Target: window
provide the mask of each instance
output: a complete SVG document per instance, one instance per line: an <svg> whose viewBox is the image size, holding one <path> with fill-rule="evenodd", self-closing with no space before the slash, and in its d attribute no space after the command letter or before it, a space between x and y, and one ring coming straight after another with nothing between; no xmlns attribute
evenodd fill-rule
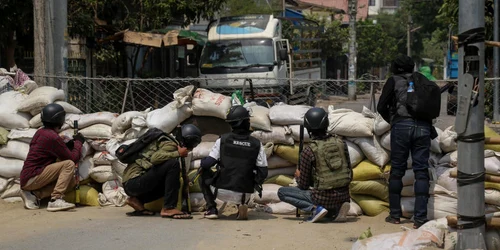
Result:
<svg viewBox="0 0 500 250"><path fill-rule="evenodd" d="M376 0L369 0L369 6L375 6L376 4Z"/></svg>
<svg viewBox="0 0 500 250"><path fill-rule="evenodd" d="M383 6L386 7L398 7L399 5L399 0L383 0Z"/></svg>

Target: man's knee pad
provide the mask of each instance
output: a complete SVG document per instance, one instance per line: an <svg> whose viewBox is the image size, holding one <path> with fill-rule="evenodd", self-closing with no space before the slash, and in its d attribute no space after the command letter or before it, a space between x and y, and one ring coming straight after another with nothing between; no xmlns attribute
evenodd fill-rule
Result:
<svg viewBox="0 0 500 250"><path fill-rule="evenodd" d="M429 173L427 169L423 170L415 171L415 179L414 188L415 196L429 196L430 182L429 183L430 179Z"/></svg>
<svg viewBox="0 0 500 250"><path fill-rule="evenodd" d="M404 176L406 172L406 171L398 169L391 169L390 174L390 180L401 180Z"/></svg>

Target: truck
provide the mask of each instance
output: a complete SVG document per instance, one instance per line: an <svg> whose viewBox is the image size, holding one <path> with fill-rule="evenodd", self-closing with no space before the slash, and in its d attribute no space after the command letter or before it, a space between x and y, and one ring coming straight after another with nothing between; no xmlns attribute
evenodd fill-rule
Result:
<svg viewBox="0 0 500 250"><path fill-rule="evenodd" d="M199 66L200 87L208 88L217 92L229 94L240 89L247 98L260 104L265 103L272 105L278 102L284 102L290 104L306 104L314 106L317 91L315 82L321 78L322 66L320 40L321 27L315 22L307 19L276 17L272 15L247 15L223 17L208 24L208 40L202 51Z"/></svg>

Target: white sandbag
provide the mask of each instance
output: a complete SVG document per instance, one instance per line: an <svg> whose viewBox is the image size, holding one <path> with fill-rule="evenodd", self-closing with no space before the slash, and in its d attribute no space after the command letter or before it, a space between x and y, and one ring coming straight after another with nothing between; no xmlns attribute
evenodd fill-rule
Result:
<svg viewBox="0 0 500 250"><path fill-rule="evenodd" d="M67 114L66 116L65 123L69 125L72 129L74 125L74 120L77 120L79 129L81 129L97 124L103 124L111 126L118 115L117 113L105 112L95 112L97 113L85 114Z"/></svg>
<svg viewBox="0 0 500 250"><path fill-rule="evenodd" d="M360 216L364 213L363 212L361 208L355 201L351 199L350 202L350 209L347 214L347 216Z"/></svg>
<svg viewBox="0 0 500 250"><path fill-rule="evenodd" d="M22 112L18 112L18 107L26 100L28 96L19 92L15 91L10 91L4 93L0 95L0 127L3 127L7 129L25 128L29 128L29 120L31 119L31 115L27 113Z"/></svg>
<svg viewBox="0 0 500 250"><path fill-rule="evenodd" d="M251 102L246 104L243 106L247 108L250 110L251 114L250 122L253 129L257 130L272 131L271 122L269 116L269 108L262 106L258 106L255 102Z"/></svg>
<svg viewBox="0 0 500 250"><path fill-rule="evenodd" d="M0 177L0 194L2 194L6 189L9 184L13 181L14 181L14 178L4 178Z"/></svg>
<svg viewBox="0 0 500 250"><path fill-rule="evenodd" d="M196 160L201 159L207 156L208 156L211 151L213 146L214 146L215 142L201 142L199 145L192 150L192 160Z"/></svg>
<svg viewBox="0 0 500 250"><path fill-rule="evenodd" d="M64 91L50 86L43 86L37 88L30 93L27 99L22 102L18 107L18 111L26 112L30 112L31 110L38 109L42 108L49 104L59 100L65 100L65 95Z"/></svg>
<svg viewBox="0 0 500 250"><path fill-rule="evenodd" d="M279 125L299 125L303 124L305 114L308 110L312 108L311 106L301 105L290 105L279 103L270 108L269 115L272 124Z"/></svg>
<svg viewBox="0 0 500 250"><path fill-rule="evenodd" d="M262 187L262 198L258 197L259 196L255 197L255 202L259 204L277 203L281 201L279 198L277 193L279 188L281 188L281 186L276 184L263 184Z"/></svg>
<svg viewBox="0 0 500 250"><path fill-rule="evenodd" d="M123 141L134 139L136 139L143 135L147 132L149 128L145 127L146 128L136 127L137 128L132 127L128 129L122 134L118 134L114 135L115 138L120 140Z"/></svg>
<svg viewBox="0 0 500 250"><path fill-rule="evenodd" d="M447 190L453 192L457 192L457 179L455 178L450 177L450 171L452 171L457 168L450 168L439 166L438 166L434 169L436 170L436 174L438 178L437 180L437 184L441 186Z"/></svg>
<svg viewBox="0 0 500 250"><path fill-rule="evenodd" d="M190 170L193 169L198 169L200 167L201 163L201 159L199 159L197 160L191 161L190 166Z"/></svg>
<svg viewBox="0 0 500 250"><path fill-rule="evenodd" d="M106 151L110 153L109 154L115 158L116 158L115 153L118 148L122 145L128 145L136 141L136 139L124 141L125 142L120 142L120 141L114 138L109 140L108 141L106 144Z"/></svg>
<svg viewBox="0 0 500 250"><path fill-rule="evenodd" d="M21 191L20 184L15 182L12 182L6 189L2 194L0 197L2 199L10 198L15 197L20 197L21 195Z"/></svg>
<svg viewBox="0 0 500 250"><path fill-rule="evenodd" d="M103 151L101 152L96 152L93 156L94 165L96 166L103 165L111 165L111 161L113 160L113 157L109 156L109 154L107 151Z"/></svg>
<svg viewBox="0 0 500 250"><path fill-rule="evenodd" d="M181 123L192 115L193 111L188 105L184 105L178 108L176 106L176 102L172 102L167 105L161 109L157 109L150 112L147 115L146 121L149 128L155 127L167 133L169 133L176 127Z"/></svg>
<svg viewBox="0 0 500 250"><path fill-rule="evenodd" d="M191 206L194 211L201 211L206 206L206 202L202 193L196 192L198 193L191 193L189 194L190 198Z"/></svg>
<svg viewBox="0 0 500 250"><path fill-rule="evenodd" d="M412 185L410 186L404 186L402 190L401 195L403 197L412 197L416 196L414 194L414 186Z"/></svg>
<svg viewBox="0 0 500 250"><path fill-rule="evenodd" d="M252 132L251 136L252 136L260 140L262 144L266 144L270 142L274 143L275 144L294 145L294 141L292 136L291 135L291 130L287 127L276 126L272 126L272 132L268 132L260 130Z"/></svg>
<svg viewBox="0 0 500 250"><path fill-rule="evenodd" d="M288 167L295 166L295 164L288 161L276 155L274 155L267 159L269 169L280 168L284 168Z"/></svg>
<svg viewBox="0 0 500 250"><path fill-rule="evenodd" d="M500 191L493 189L486 189L485 192L485 203L494 205L499 206L500 206Z"/></svg>
<svg viewBox="0 0 500 250"><path fill-rule="evenodd" d="M334 109L334 107L330 105L328 108L328 113L329 123L328 132L332 134L336 134L344 136L355 137L367 137L373 135L373 120L375 119L365 117L365 116L350 109Z"/></svg>
<svg viewBox="0 0 500 250"><path fill-rule="evenodd" d="M500 161L498 157L496 156L492 156L494 157L489 157L485 158L484 162L485 172L487 174L496 175L500 175Z"/></svg>
<svg viewBox="0 0 500 250"><path fill-rule="evenodd" d="M436 127L435 128L435 129L438 135L436 138L431 140L431 149L430 147L431 152L432 152L440 154L442 153L442 150L440 144L441 135L443 134L443 131L440 129Z"/></svg>
<svg viewBox="0 0 500 250"><path fill-rule="evenodd" d="M56 101L55 104L57 104L61 105L67 114L82 114L82 111L76 107L64 101ZM32 109L30 112L31 115L36 116L40 114L43 107L37 107L39 108Z"/></svg>
<svg viewBox="0 0 500 250"><path fill-rule="evenodd" d="M94 164L93 157L91 156L87 156L85 157L79 161L78 166L79 179L80 181L87 180L90 176L90 172L93 167L94 169Z"/></svg>
<svg viewBox="0 0 500 250"><path fill-rule="evenodd" d="M107 181L116 180L117 178L113 173L111 165L104 165L100 166L94 166L94 167L90 169L90 173L89 174L91 178L99 183L103 183Z"/></svg>
<svg viewBox="0 0 500 250"><path fill-rule="evenodd" d="M24 161L22 160L11 158L0 157L0 176L5 178L18 177L20 176L20 173L24 164Z"/></svg>
<svg viewBox="0 0 500 250"><path fill-rule="evenodd" d="M291 125L293 126L289 126L289 127L292 132L292 137L294 141L299 142L300 142L300 125ZM306 143L310 142L310 137L306 128L304 128L304 143Z"/></svg>
<svg viewBox="0 0 500 250"><path fill-rule="evenodd" d="M124 206L128 197L123 188L119 182L115 180L111 181L108 181L102 184L102 193L99 194L99 198L98 201L101 206L106 206L110 205L118 207Z"/></svg>
<svg viewBox="0 0 500 250"><path fill-rule="evenodd" d="M428 209L428 214L427 218L431 220L436 219L443 218L449 215L457 215L457 202L458 202L457 198L448 195L442 194L434 194L433 196L429 197L427 209Z"/></svg>
<svg viewBox="0 0 500 250"><path fill-rule="evenodd" d="M128 165L121 162L118 160L113 160L111 163L113 173L117 176L120 177L122 177L125 169L127 166Z"/></svg>
<svg viewBox="0 0 500 250"><path fill-rule="evenodd" d="M217 195L217 199L223 201L224 203L235 204L241 204L242 198L242 193L236 192L230 190L222 189L218 189ZM254 193L247 193L245 194L246 202L249 203L254 203L255 196ZM215 189L212 185L211 187L212 193L213 191L214 193Z"/></svg>
<svg viewBox="0 0 500 250"><path fill-rule="evenodd" d="M7 144L8 145L0 146L0 156L5 157L18 159L22 160L26 160L30 147L29 144L21 141L13 140L9 140Z"/></svg>
<svg viewBox="0 0 500 250"><path fill-rule="evenodd" d="M206 89L198 88L193 95L192 104L193 115L200 116L205 116L216 117L221 119L225 119L228 111L231 107L231 98L218 93L214 93Z"/></svg>
<svg viewBox="0 0 500 250"><path fill-rule="evenodd" d="M410 218L412 217L414 213L415 197L401 197L401 205L402 213L403 217Z"/></svg>
<svg viewBox="0 0 500 250"><path fill-rule="evenodd" d="M277 203L273 203L267 204L264 210L266 213L277 214L294 214L296 210L296 207L288 203L284 202L279 202Z"/></svg>
<svg viewBox="0 0 500 250"><path fill-rule="evenodd" d="M262 145L263 146L266 157L266 159L270 157L273 153L274 149L274 143L270 142L267 143Z"/></svg>
<svg viewBox="0 0 500 250"><path fill-rule="evenodd" d="M457 150L457 143L456 141L457 137L457 133L453 130L453 126L450 126L444 130L440 137L439 145L440 145L442 151L445 153L451 152Z"/></svg>
<svg viewBox="0 0 500 250"><path fill-rule="evenodd" d="M296 168L294 165L294 167L276 168L272 169L268 169L268 174L267 178L270 178L279 175L284 175L293 176L295 173Z"/></svg>
<svg viewBox="0 0 500 250"><path fill-rule="evenodd" d="M93 150L98 151L106 151L106 145L108 141L107 139L88 139L86 140Z"/></svg>
<svg viewBox="0 0 500 250"><path fill-rule="evenodd" d="M385 121L379 113L376 113L373 126L375 135L380 136L384 134L389 131L390 131L391 127L391 125Z"/></svg>
<svg viewBox="0 0 500 250"><path fill-rule="evenodd" d="M376 135L372 137L351 137L347 139L353 142L359 146L368 160L377 165L381 167L385 166L389 162L390 158L389 154L380 144L379 139Z"/></svg>
<svg viewBox="0 0 500 250"><path fill-rule="evenodd" d="M12 129L9 133L7 137L11 140L18 140L23 142L30 143L34 135L37 131L37 129L33 129L29 128L31 129Z"/></svg>
<svg viewBox="0 0 500 250"><path fill-rule="evenodd" d="M135 111L131 111L123 113L120 115L113 121L111 130L113 135L117 134L121 134L125 132L128 129L132 127L132 122L133 118L138 117L146 117L148 110L147 110L143 112Z"/></svg>
<svg viewBox="0 0 500 250"><path fill-rule="evenodd" d="M104 124L95 124L80 130L79 131L85 138L94 139L109 139L112 137L111 130L111 126Z"/></svg>
<svg viewBox="0 0 500 250"><path fill-rule="evenodd" d="M391 149L391 133L390 131L384 134L380 137L380 143L383 148L390 151Z"/></svg>
<svg viewBox="0 0 500 250"><path fill-rule="evenodd" d="M346 140L345 141L347 145L350 159L351 167L354 168L362 161L365 159L365 156L360 148L354 143L350 141Z"/></svg>

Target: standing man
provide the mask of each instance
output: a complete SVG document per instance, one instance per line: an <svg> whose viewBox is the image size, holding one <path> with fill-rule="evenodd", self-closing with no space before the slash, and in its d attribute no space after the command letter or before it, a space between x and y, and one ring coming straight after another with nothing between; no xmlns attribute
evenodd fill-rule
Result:
<svg viewBox="0 0 500 250"><path fill-rule="evenodd" d="M415 229L427 222L427 206L429 195L429 185L430 179L428 169L428 163L430 151L431 140L431 136L437 136L431 120L422 120L411 116L407 106L407 93L415 92L412 74L420 74L419 72L413 73L414 65L413 59L405 55L400 55L392 62L392 71L394 75L388 79L384 87L378 103L377 110L384 120L391 124L391 168L389 182L389 192L390 214L385 221L394 224L399 224L402 216L401 201L401 193L403 186L402 179L407 169L407 161L411 151L412 166L415 175L414 194L415 192L414 227Z"/></svg>
<svg viewBox="0 0 500 250"><path fill-rule="evenodd" d="M41 113L41 117L44 127L38 130L35 134L30 144L30 149L28 155L21 172L20 181L22 191L21 195L26 209L39 209L39 200L48 197L52 197L46 209L52 212L66 210L74 208L75 204L66 202L63 198L65 193L76 185L74 174L76 169L76 163L80 160L82 144L85 142L85 138L79 133L74 135L73 147L71 151L58 134L58 133L64 123L66 113L62 106L58 104L49 104L42 109ZM61 161L56 162L57 158Z"/></svg>
<svg viewBox="0 0 500 250"><path fill-rule="evenodd" d="M311 142L304 149L301 153L298 169L295 174L298 186L296 187L283 187L278 190L278 195L280 200L291 204L302 210L312 212L312 216L307 220L313 223L318 221L325 216L332 217L337 222L341 222L346 221L346 217L350 207L349 185L352 179L352 174L347 147L343 140L336 136L331 136L327 134L327 129L329 124L328 115L324 109L320 108L312 108L306 112L304 119L304 126L307 130L311 138Z"/></svg>
<svg viewBox="0 0 500 250"><path fill-rule="evenodd" d="M232 132L223 135L217 140L208 156L202 159L201 164L202 171L200 185L207 204L207 211L204 215L205 218L212 219L218 219L218 212L215 201L218 191L222 191L233 194L241 197L241 202L239 202L237 220L247 220L248 205L247 205L250 197L256 189L261 193L261 186L268 174L267 165L267 159L262 145L260 141L250 135L250 114L248 110L242 106L232 106L228 113L226 121L231 125ZM210 168L217 164L217 171L213 172ZM215 193L213 193L210 186L215 186Z"/></svg>

